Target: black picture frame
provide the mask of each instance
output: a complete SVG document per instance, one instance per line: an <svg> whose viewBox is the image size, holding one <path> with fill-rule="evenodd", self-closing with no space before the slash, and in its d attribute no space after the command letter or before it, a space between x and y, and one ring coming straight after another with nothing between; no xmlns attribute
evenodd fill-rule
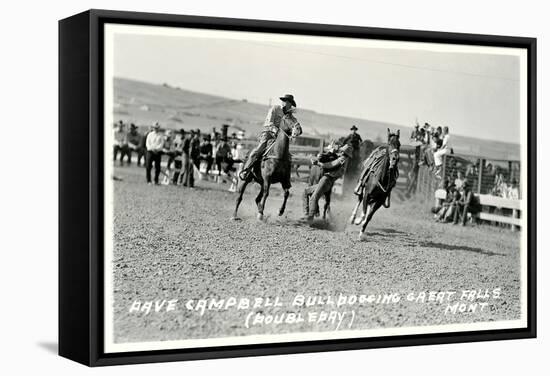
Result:
<svg viewBox="0 0 550 376"><path fill-rule="evenodd" d="M536 38L436 32L252 20L98 10L90 10L59 21L59 355L89 366L99 366L121 364L311 352L497 340L536 337ZM104 23L112 23L277 33L439 43L524 48L528 53L528 207L527 328L363 338L253 345L246 345L178 350L147 351L107 354L103 350L103 256L102 252L103 236L102 210L103 196L103 107L103 27Z"/></svg>

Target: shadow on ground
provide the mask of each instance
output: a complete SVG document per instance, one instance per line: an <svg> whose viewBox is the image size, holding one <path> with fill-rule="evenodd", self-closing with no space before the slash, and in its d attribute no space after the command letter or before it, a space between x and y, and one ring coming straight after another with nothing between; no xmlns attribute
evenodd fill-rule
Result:
<svg viewBox="0 0 550 376"><path fill-rule="evenodd" d="M54 342L40 342L36 344L38 345L37 346L45 350L46 351L56 355L58 354L58 343Z"/></svg>
<svg viewBox="0 0 550 376"><path fill-rule="evenodd" d="M467 251L481 254L491 256L504 256L504 254L490 251L477 247L473 247L461 245L457 245L428 241L422 241L418 243L420 246L425 247L436 248L445 250L458 251L462 250L463 251Z"/></svg>

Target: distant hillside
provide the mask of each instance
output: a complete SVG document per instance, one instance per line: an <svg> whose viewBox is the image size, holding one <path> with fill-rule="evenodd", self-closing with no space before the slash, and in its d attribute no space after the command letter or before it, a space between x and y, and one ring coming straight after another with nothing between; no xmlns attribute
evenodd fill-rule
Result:
<svg viewBox="0 0 550 376"><path fill-rule="evenodd" d="M222 124L231 124L230 132L244 130L246 135L252 137L257 135L268 111L268 106L249 102L245 99L238 100L194 92L167 85L158 85L120 78L114 78L114 120L131 121L139 125L147 125L159 120L163 127L177 129L183 128L187 130L196 128L209 132L213 127L220 128ZM403 144L407 144L412 128L384 122L318 113L310 110L299 108L297 114L305 133L324 137L328 139L347 135L352 124L356 124L363 139L384 140L388 128L401 131ZM453 135L453 147L457 153L478 155L498 159L519 159L519 145Z"/></svg>

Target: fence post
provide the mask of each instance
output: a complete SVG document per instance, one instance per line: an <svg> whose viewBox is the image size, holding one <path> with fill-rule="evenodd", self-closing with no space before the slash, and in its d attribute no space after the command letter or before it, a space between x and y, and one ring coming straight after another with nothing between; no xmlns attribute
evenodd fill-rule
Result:
<svg viewBox="0 0 550 376"><path fill-rule="evenodd" d="M480 159L480 164L478 174L478 188L477 193L480 194L481 194L482 182L483 175L483 171L485 167L485 159Z"/></svg>
<svg viewBox="0 0 550 376"><path fill-rule="evenodd" d="M519 211L517 209L513 209L512 217L515 218L519 218ZM512 232L515 232L517 229L516 225L512 224L510 224Z"/></svg>

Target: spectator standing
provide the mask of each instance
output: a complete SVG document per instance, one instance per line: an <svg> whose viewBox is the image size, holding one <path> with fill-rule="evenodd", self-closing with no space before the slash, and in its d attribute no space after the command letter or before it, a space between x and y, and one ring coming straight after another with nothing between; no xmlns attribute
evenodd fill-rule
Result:
<svg viewBox="0 0 550 376"><path fill-rule="evenodd" d="M190 157L194 165L197 169L198 170L200 170L200 143L201 145L200 139L201 133L199 129L196 129L191 140L190 147Z"/></svg>
<svg viewBox="0 0 550 376"><path fill-rule="evenodd" d="M172 150L174 154L174 171L172 179L172 184L177 185L182 174L183 160L183 148L184 142L185 132L182 128L175 136L172 145Z"/></svg>
<svg viewBox="0 0 550 376"><path fill-rule="evenodd" d="M199 148L200 152L199 161L199 165L200 167L200 162L205 161L206 165L206 174L208 175L210 172L213 162L213 147L211 143L211 136L206 134L203 136L203 140Z"/></svg>
<svg viewBox="0 0 550 376"><path fill-rule="evenodd" d="M199 167L200 147L200 130L191 131L188 137L185 138L183 146L182 165L183 163L183 185L192 188L194 187L194 166Z"/></svg>
<svg viewBox="0 0 550 376"><path fill-rule="evenodd" d="M165 144L165 136L160 130L160 126L158 122L153 125L153 129L148 135L146 141L146 179L148 184L151 184L151 171L154 165L155 169L154 182L157 186L159 183L159 177L161 170L161 160L163 151Z"/></svg>
<svg viewBox="0 0 550 376"><path fill-rule="evenodd" d="M193 135L194 130L189 132L185 134L183 139L182 150L182 178L183 186L188 187L193 187L194 183L194 180L192 162L190 156L191 142Z"/></svg>
<svg viewBox="0 0 550 376"><path fill-rule="evenodd" d="M163 150L163 154L166 154L167 158L167 169L170 170L175 158L175 153L173 148L174 138L172 130L167 129L164 133L165 138Z"/></svg>
<svg viewBox="0 0 550 376"><path fill-rule="evenodd" d="M152 127L150 127L143 135L140 142L137 155L137 166L141 166L141 161L143 157L144 160L144 167L146 163L146 141L147 137L152 131Z"/></svg>
<svg viewBox="0 0 550 376"><path fill-rule="evenodd" d="M217 149L215 160L218 171L218 175L220 177L222 169L230 178L233 170L233 158L231 146L227 143L227 137L223 137Z"/></svg>
<svg viewBox="0 0 550 376"><path fill-rule="evenodd" d="M478 214L481 210L481 206L478 199L475 196L472 190L468 181L465 181L462 188L461 193L460 199L458 201L457 209L454 214L454 218L453 223L457 225L459 221L459 217L461 217L461 223L463 227L465 225L468 217L468 213L471 213L472 218L476 218Z"/></svg>

